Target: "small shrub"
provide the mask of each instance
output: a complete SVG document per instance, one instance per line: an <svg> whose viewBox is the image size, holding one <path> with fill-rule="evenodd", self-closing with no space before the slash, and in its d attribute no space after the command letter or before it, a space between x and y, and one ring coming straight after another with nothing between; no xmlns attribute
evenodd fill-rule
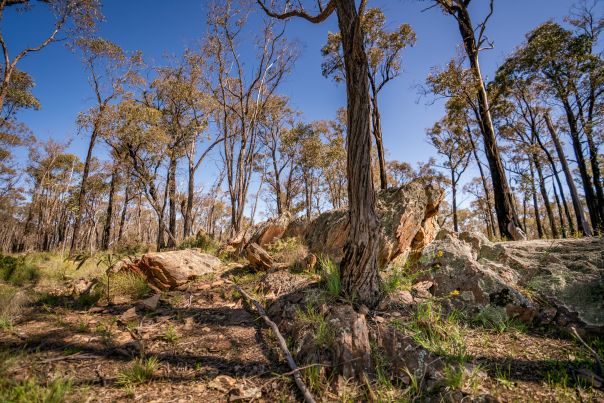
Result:
<svg viewBox="0 0 604 403"><path fill-rule="evenodd" d="M327 257L320 257L319 260L320 273L322 282L328 294L333 297L337 297L341 294L341 290L340 271L338 265L333 262L332 260Z"/></svg>
<svg viewBox="0 0 604 403"><path fill-rule="evenodd" d="M320 313L318 309L311 305L308 305L305 310L299 309L297 311L297 318L314 329L314 341L317 346L328 347L331 345L334 337L333 330L327 322L324 316Z"/></svg>
<svg viewBox="0 0 604 403"><path fill-rule="evenodd" d="M188 249L197 248L203 251L203 252L215 255L219 248L218 242L208 235L204 234L200 234L195 236L189 237L184 240L178 245L178 249Z"/></svg>
<svg viewBox="0 0 604 403"><path fill-rule="evenodd" d="M174 326L170 324L166 329L163 334L162 337L163 340L171 344L176 344L178 341L180 337L176 331L175 327Z"/></svg>
<svg viewBox="0 0 604 403"><path fill-rule="evenodd" d="M475 322L486 329L494 330L499 333L502 333L510 329L515 329L521 331L525 331L526 327L524 324L512 318L509 318L504 308L488 305L478 313L474 319Z"/></svg>
<svg viewBox="0 0 604 403"><path fill-rule="evenodd" d="M0 281L2 281L17 286L22 286L26 284L34 284L40 279L40 271L36 266L26 263L24 256L17 257L0 255Z"/></svg>
<svg viewBox="0 0 604 403"><path fill-rule="evenodd" d="M158 363L157 359L154 356L147 359L137 359L127 368L119 372L117 378L117 383L119 386L126 387L147 383L152 379L155 373Z"/></svg>
<svg viewBox="0 0 604 403"><path fill-rule="evenodd" d="M134 273L122 272L108 275L104 275L97 288L99 295L107 295L107 283L109 286L109 295L112 297L117 296L126 296L134 300L143 298L151 292L151 288L144 277Z"/></svg>
<svg viewBox="0 0 604 403"><path fill-rule="evenodd" d="M117 255L124 256L130 256L143 254L148 252L152 249L148 244L138 243L121 243L113 248L113 252Z"/></svg>
<svg viewBox="0 0 604 403"><path fill-rule="evenodd" d="M273 258L276 262L286 264L290 267L293 267L297 269L301 268L304 259L308 254L308 249L298 237L289 237L291 238L278 239L271 244L267 246L267 251Z"/></svg>

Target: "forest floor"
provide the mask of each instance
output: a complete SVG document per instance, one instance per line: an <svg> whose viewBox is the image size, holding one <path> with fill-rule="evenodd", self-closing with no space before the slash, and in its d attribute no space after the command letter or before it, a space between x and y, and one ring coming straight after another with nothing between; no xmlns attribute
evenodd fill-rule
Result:
<svg viewBox="0 0 604 403"><path fill-rule="evenodd" d="M0 381L0 402L48 401L86 402L107 401L178 402L205 400L214 401L297 401L301 399L273 335L231 284L237 283L262 301L280 296L262 294L257 287L263 274L251 273L237 264L226 265L223 270L190 283L185 290L162 293L156 308L152 302L140 303L153 294L143 281L130 277L110 278L110 305L104 296L94 303L73 295L69 286L76 278L101 276L101 281L106 281L97 265L90 263L78 270L55 255L28 256L28 265L39 270L28 278L0 284ZM575 370L592 365L588 351L571 338L543 330L528 329L514 324L492 328L471 325L455 318L445 318L447 330L464 342L467 371L447 373L445 388L433 396L420 393L390 377L378 376L371 382L351 390L333 387L331 381L314 377L315 371L304 372L306 381L320 401L355 401L367 399L368 390L381 401L559 401L604 402L604 392L581 383L571 375ZM368 316L370 321L405 323L416 317L413 312L390 311ZM318 276L302 273L305 284L316 282ZM601 352L604 348L603 340L595 340L593 345Z"/></svg>

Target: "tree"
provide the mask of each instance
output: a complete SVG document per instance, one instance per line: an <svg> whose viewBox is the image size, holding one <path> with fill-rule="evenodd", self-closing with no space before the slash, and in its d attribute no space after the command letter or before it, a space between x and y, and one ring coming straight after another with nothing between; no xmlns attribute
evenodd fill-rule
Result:
<svg viewBox="0 0 604 403"><path fill-rule="evenodd" d="M603 66L602 59L592 53L593 40L587 35L578 35L553 22L546 22L528 34L526 43L515 52L502 66L501 70L514 71L518 75L533 77L543 82L548 91L557 101L562 108L566 121L579 171L592 226L598 232L604 222L604 193L597 154L597 146L593 133L598 103L601 103L604 95L604 80L601 79ZM588 142L589 158L589 167L583 148L584 139Z"/></svg>
<svg viewBox="0 0 604 403"><path fill-rule="evenodd" d="M72 36L83 32L90 31L102 17L100 10L100 5L99 0L38 0L39 3L46 3L55 18L54 25L49 35L37 45L25 48L18 52L15 57L11 60L7 41L0 29L0 44L3 54L2 82L0 84L0 109L4 107L4 103L9 93L12 79L16 77L18 79L18 74L17 65L23 58L32 53L38 52L53 42L57 41L57 35L71 25L73 28ZM19 11L25 10L26 11L33 7L34 0L2 0L0 3L0 22L2 21L8 8L15 6L20 6Z"/></svg>
<svg viewBox="0 0 604 403"><path fill-rule="evenodd" d="M478 107L478 120L484 140L485 152L490 168L492 185L495 197L495 206L499 227L500 234L505 237L514 240L522 239L522 232L517 230L520 226L514 206L512 197L498 147L490 110L489 101L479 62L479 54L488 43L485 32L488 21L493 13L493 6L494 0L489 1L489 13L481 23L475 29L468 8L472 0L434 0L446 13L454 17L457 22L474 81L474 87L477 93Z"/></svg>
<svg viewBox="0 0 604 403"><path fill-rule="evenodd" d="M452 209L454 228L454 232L459 232L457 196L458 185L462 175L466 170L470 161L471 149L463 123L458 120L456 121L454 115L449 115L434 125L427 133L431 144L436 148L437 152L445 157L444 168L449 171L452 197Z"/></svg>
<svg viewBox="0 0 604 403"><path fill-rule="evenodd" d="M241 234L243 227L243 218L250 184L259 150L258 138L260 130L260 123L265 109L285 76L290 70L297 56L296 48L285 41L283 37L284 33L271 18L264 22L255 48L258 52L256 65L251 67L242 63L240 52L244 44L245 30L248 10L244 9L236 10L232 0L228 0L221 5L214 5L208 17L209 33L205 44L204 55L208 60L211 67L207 87L215 105L214 119L224 139L222 153L226 168L226 177L230 200L231 214L231 235L235 237Z"/></svg>
<svg viewBox="0 0 604 403"><path fill-rule="evenodd" d="M358 301L370 307L376 306L380 298L380 291L377 256L379 247L378 240L379 224L375 210L375 194L371 173L371 101L369 97L369 64L365 48L361 19L365 9L365 1L357 8L354 0L330 0L326 5L319 1L319 13L315 15L308 14L302 7L280 13L274 12L267 7L262 0L257 0L259 4L269 16L281 19L299 17L313 23L320 23L336 12L341 36L347 91L347 167L349 214L349 232L341 265L341 280L344 293L358 297Z"/></svg>
<svg viewBox="0 0 604 403"><path fill-rule="evenodd" d="M381 188L384 189L388 187L385 153L382 137L381 119L378 98L379 93L387 83L399 76L401 71L401 55L402 49L415 45L416 35L409 24L402 24L394 31L387 31L385 15L380 8L368 8L361 17L361 28L364 35L364 45L369 64L369 77L372 118L372 130L377 148ZM322 72L325 77L333 76L337 82L344 80L345 71L344 60L342 52L342 40L340 32L334 33L329 32L326 45L321 50L325 60L322 65Z"/></svg>
<svg viewBox="0 0 604 403"><path fill-rule="evenodd" d="M74 224L70 252L73 255L79 246L80 231L82 220L82 214L85 207L86 200L87 184L92 156L97 139L101 134L103 118L109 105L124 93L128 84L139 82L134 70L141 64L140 52L129 56L116 44L101 38L84 38L78 40L76 44L82 54L85 67L89 74L89 78L95 97L96 105L78 117L78 125L83 129L90 131L90 137L82 175L77 205L77 211Z"/></svg>

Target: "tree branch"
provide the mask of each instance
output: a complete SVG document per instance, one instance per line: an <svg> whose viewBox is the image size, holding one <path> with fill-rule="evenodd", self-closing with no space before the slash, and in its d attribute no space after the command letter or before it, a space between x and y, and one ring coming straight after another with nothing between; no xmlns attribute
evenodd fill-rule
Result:
<svg viewBox="0 0 604 403"><path fill-rule="evenodd" d="M280 14L275 12L271 10L265 5L263 0L257 0L257 2L268 16L279 19L284 20L293 17L299 17L304 19L312 23L319 23L327 19L333 12L336 8L335 0L330 0L324 9L317 15L310 15L302 9L298 9L290 11L285 12Z"/></svg>

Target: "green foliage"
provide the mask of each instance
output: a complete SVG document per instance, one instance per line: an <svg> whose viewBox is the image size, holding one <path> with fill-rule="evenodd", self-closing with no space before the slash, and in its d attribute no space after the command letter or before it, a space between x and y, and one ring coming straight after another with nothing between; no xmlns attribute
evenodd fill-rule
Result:
<svg viewBox="0 0 604 403"><path fill-rule="evenodd" d="M17 257L2 255L0 255L0 281L2 281L17 286L22 286L28 284L35 284L40 278L40 272L39 268L26 262L25 257L21 256Z"/></svg>
<svg viewBox="0 0 604 403"><path fill-rule="evenodd" d="M417 279L428 272L427 270L415 271L410 270L407 264L403 266L393 264L388 269L383 277L382 288L385 294L390 294L398 290L410 291Z"/></svg>
<svg viewBox="0 0 604 403"><path fill-rule="evenodd" d="M126 296L132 299L140 299L146 297L151 292L151 288L144 277L134 273L116 273L111 275L111 278L109 282L110 286L110 292L114 295L119 295Z"/></svg>
<svg viewBox="0 0 604 403"><path fill-rule="evenodd" d="M330 327L322 313L315 307L308 304L305 310L298 308L297 311L297 318L303 323L313 328L314 332L314 341L317 346L328 347L332 344L334 336L334 330Z"/></svg>
<svg viewBox="0 0 604 403"><path fill-rule="evenodd" d="M446 365L444 371L446 386L452 389L469 389L474 391L480 385L480 380L478 375L481 369L479 365L473 366L470 371L462 365Z"/></svg>
<svg viewBox="0 0 604 403"><path fill-rule="evenodd" d="M177 344L177 343L180 338L175 328L171 323L166 329L162 335L162 339L167 342L174 345Z"/></svg>
<svg viewBox="0 0 604 403"><path fill-rule="evenodd" d="M147 383L153 378L158 365L157 357L151 357L147 359L137 359L127 368L119 372L117 378L117 383L119 386L126 387Z"/></svg>
<svg viewBox="0 0 604 403"><path fill-rule="evenodd" d="M404 332L410 334L416 342L428 350L440 355L448 356L457 361L464 362L467 357L467 350L465 344L463 327L460 323L460 314L454 311L445 316L440 305L431 301L427 301L418 305L411 321L406 323L398 322L393 323Z"/></svg>
<svg viewBox="0 0 604 403"><path fill-rule="evenodd" d="M515 329L521 331L526 331L526 326L520 322L512 318L509 318L504 308L488 305L487 305L478 313L474 319L475 322L484 328L494 330L499 333L502 333L510 329Z"/></svg>
<svg viewBox="0 0 604 403"><path fill-rule="evenodd" d="M340 271L338 265L334 263L331 259L327 257L321 256L319 259L319 268L320 272L321 280L328 294L333 297L337 297L341 294L341 290Z"/></svg>
<svg viewBox="0 0 604 403"><path fill-rule="evenodd" d="M33 402L46 403L57 403L64 402L66 397L70 392L72 388L72 381L69 379L56 379L50 382L46 385L40 385L31 379L16 383L0 380L0 401L4 402L19 403L29 403Z"/></svg>
<svg viewBox="0 0 604 403"><path fill-rule="evenodd" d="M178 249L188 249L197 248L206 253L215 255L218 251L220 245L216 240L209 236L204 234L199 234L196 236L189 237L184 240L178 245Z"/></svg>

